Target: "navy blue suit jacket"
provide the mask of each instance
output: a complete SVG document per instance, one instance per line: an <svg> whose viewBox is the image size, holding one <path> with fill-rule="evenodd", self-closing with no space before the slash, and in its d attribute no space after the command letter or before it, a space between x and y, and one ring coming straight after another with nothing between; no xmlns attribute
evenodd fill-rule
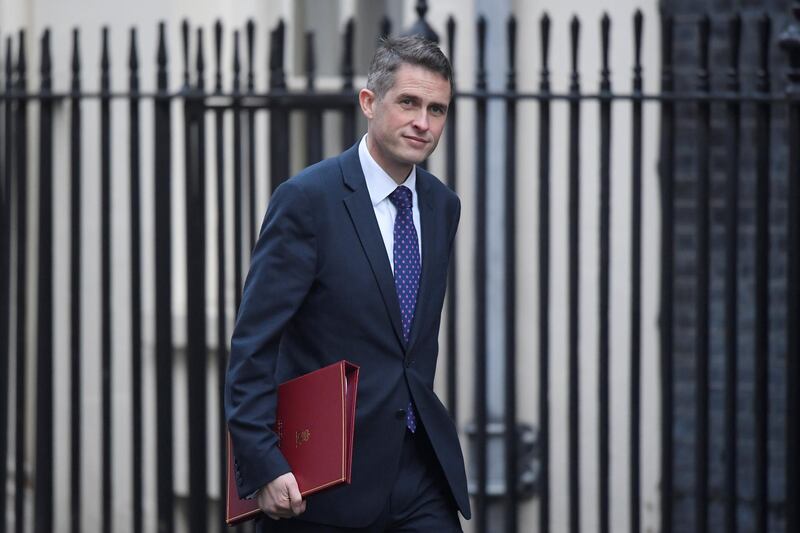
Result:
<svg viewBox="0 0 800 533"><path fill-rule="evenodd" d="M454 422L432 389L438 353L438 335L450 258L460 214L460 203L456 195L431 174L418 167L417 182L422 238L422 271L415 315L408 344L403 341L399 306L392 271L372 205L355 145L339 156L311 166L278 187L272 197L253 255L233 335L225 395L225 409L237 466L236 475L240 496L248 495L290 469L277 447L277 436L269 429L274 423L276 384L346 358L360 367L351 483L310 496L303 519L343 527L363 527L374 521L383 510L396 475L406 424L397 411L405 408L411 395L462 515L471 517L463 458Z"/></svg>

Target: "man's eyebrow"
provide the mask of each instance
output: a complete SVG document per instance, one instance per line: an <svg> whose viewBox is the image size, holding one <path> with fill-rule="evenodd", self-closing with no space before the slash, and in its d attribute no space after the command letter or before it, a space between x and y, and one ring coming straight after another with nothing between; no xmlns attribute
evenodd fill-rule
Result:
<svg viewBox="0 0 800 533"><path fill-rule="evenodd" d="M410 99L415 101L419 101L420 99L419 97L413 94L409 93L399 93L397 97L398 100L403 99Z"/></svg>
<svg viewBox="0 0 800 533"><path fill-rule="evenodd" d="M421 101L420 97L411 93L398 93L397 100L409 99L417 103ZM435 101L430 103L431 106L438 106L445 109L449 109L449 104L444 102L437 102Z"/></svg>

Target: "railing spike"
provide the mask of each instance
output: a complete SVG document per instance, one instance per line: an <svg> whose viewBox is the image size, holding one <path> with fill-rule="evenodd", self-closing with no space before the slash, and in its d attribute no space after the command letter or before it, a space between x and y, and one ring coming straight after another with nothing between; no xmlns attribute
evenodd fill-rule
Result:
<svg viewBox="0 0 800 533"><path fill-rule="evenodd" d="M101 64L101 81L100 79L101 90L105 92L109 90L110 86L110 63L109 40L109 28L105 25L102 29L102 41Z"/></svg>
<svg viewBox="0 0 800 533"><path fill-rule="evenodd" d="M255 88L254 66L255 42L255 24L253 19L248 19L246 26L246 36L247 58L247 86L248 92L253 92Z"/></svg>
<svg viewBox="0 0 800 533"><path fill-rule="evenodd" d="M183 84L184 88L188 88L190 85L190 59L189 55L190 41L190 27L187 19L183 19L181 24L182 40L183 73Z"/></svg>
<svg viewBox="0 0 800 533"><path fill-rule="evenodd" d="M240 35L239 30L235 30L233 38L233 89L234 93L238 93L240 90L240 75L241 71L240 50Z"/></svg>
<svg viewBox="0 0 800 533"><path fill-rule="evenodd" d="M509 91L514 91L516 86L516 46L517 38L517 21L515 15L509 15L507 23L507 31L508 67L508 72L507 87Z"/></svg>
<svg viewBox="0 0 800 533"><path fill-rule="evenodd" d="M52 67L50 45L50 29L46 28L43 33L41 40L41 66L40 70L41 76L41 86L43 91L51 89L52 79L51 81Z"/></svg>
<svg viewBox="0 0 800 533"><path fill-rule="evenodd" d="M221 64L222 48L223 28L221 20L217 19L214 26L215 56L215 92L220 93L222 92L222 77Z"/></svg>
<svg viewBox="0 0 800 533"><path fill-rule="evenodd" d="M345 25L343 36L343 48L341 66L341 72L343 79L343 88L348 89L353 87L353 77L354 73L353 64L353 49L354 27L354 21L353 17L349 17Z"/></svg>
<svg viewBox="0 0 800 533"><path fill-rule="evenodd" d="M610 42L610 37L611 21L608 13L604 13L601 22L601 48L602 58L601 81L601 91L610 91L610 73L609 64Z"/></svg>
<svg viewBox="0 0 800 533"><path fill-rule="evenodd" d="M196 62L196 67L197 77L196 84L198 89L203 90L204 86L204 78L205 66L204 49L203 28L201 27L197 29L197 39Z"/></svg>

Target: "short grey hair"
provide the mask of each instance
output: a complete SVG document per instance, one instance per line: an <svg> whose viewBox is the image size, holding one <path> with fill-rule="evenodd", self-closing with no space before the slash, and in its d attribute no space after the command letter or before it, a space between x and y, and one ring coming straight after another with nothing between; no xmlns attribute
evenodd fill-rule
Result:
<svg viewBox="0 0 800 533"><path fill-rule="evenodd" d="M453 76L450 62L435 42L416 36L400 36L402 37L382 38L379 43L370 65L367 81L366 88L375 93L379 99L383 97L394 84L395 80L395 71L403 64L419 66L439 74L449 82L452 96L453 86Z"/></svg>

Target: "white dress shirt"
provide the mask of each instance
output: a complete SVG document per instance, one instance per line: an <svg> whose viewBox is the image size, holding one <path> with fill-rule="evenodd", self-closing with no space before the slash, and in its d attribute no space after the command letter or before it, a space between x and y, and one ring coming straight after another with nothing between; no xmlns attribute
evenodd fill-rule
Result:
<svg viewBox="0 0 800 533"><path fill-rule="evenodd" d="M393 249L394 241L394 224L397 213L397 209L388 197L399 185L386 173L374 159L367 148L367 135L364 135L359 145L359 159L365 177L368 190L392 270L394 271ZM422 250L420 216L416 186L416 166L414 166L403 184L412 191L412 215L417 236L420 254L420 267L421 265Z"/></svg>

